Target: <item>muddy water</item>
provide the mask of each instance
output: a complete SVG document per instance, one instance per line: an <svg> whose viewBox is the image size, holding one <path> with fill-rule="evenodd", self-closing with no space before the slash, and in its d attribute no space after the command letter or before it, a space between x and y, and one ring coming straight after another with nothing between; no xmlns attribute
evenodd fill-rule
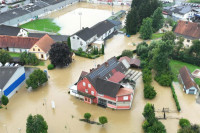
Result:
<svg viewBox="0 0 200 133"><path fill-rule="evenodd" d="M26 127L26 119L29 114L39 114L43 115L48 124L49 128L48 132L51 133L118 133L143 133L141 126L144 119L142 115L144 106L148 101L154 104L157 111L165 107L176 112L166 114L169 119L162 121L165 125L169 133L175 133L179 127L178 126L178 118L183 117L187 118L193 123L200 123L200 105L196 104L194 96L185 94L176 86L176 92L182 109L182 113L177 113L175 105L170 88L161 87L156 82L152 82L157 92L157 97L153 100L145 100L143 97L143 84L141 76L137 81L137 84L132 106L132 110L119 110L105 109L94 105L90 105L76 99L68 94L68 87L77 81L82 70L89 71L90 68L95 66L100 63L102 63L113 56L117 56L125 49L130 49L132 50L136 48L132 43L138 43L143 41L138 38L140 35L136 35L129 38L123 35L116 35L111 39L107 40L105 51L105 55L93 60L76 56L74 62L66 68L49 71L50 79L46 85L37 89L36 91L28 92L24 86L10 99L10 103L8 105L8 110L2 109L0 111L0 133L17 133L19 132L18 128L21 128L21 133L25 133ZM85 112L90 112L92 115L92 120L98 121L98 117L103 115L108 117L108 123L103 127L95 125L90 125L79 121ZM74 8L86 7L90 5L82 3L74 5ZM55 101L55 110L51 110L51 100ZM156 116L162 116L162 113L156 111ZM95 9L99 6L92 5L90 8L94 7ZM50 61L46 61L46 65L48 65ZM39 68L46 69L46 66ZM100 6L101 8L106 8L104 6ZM62 14L62 10L60 14Z"/></svg>

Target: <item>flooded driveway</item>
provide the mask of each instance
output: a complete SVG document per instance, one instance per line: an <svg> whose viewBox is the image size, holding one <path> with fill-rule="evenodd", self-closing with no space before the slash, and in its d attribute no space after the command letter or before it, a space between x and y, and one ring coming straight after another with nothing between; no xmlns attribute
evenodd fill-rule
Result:
<svg viewBox="0 0 200 133"><path fill-rule="evenodd" d="M185 94L179 89L175 89L182 109L182 113L177 113L175 103L172 97L171 89L167 87L161 87L154 81L152 83L157 92L156 98L152 100L145 100L143 94L143 84L141 76L137 81L136 89L131 110L113 110L108 108L104 109L95 105L90 105L83 102L68 94L69 88L73 83L77 81L82 70L87 71L98 64L102 63L113 56L119 56L123 50L128 49L133 50L137 47L132 45L132 43L137 43L142 42L138 34L129 38L123 35L119 34L108 40L107 39L105 50L105 55L93 60L76 56L74 62L66 68L48 71L50 78L47 84L32 92L28 92L24 85L10 100L8 106L8 110L2 109L0 111L0 133L18 133L21 127L21 133L25 133L26 129L26 120L29 114L39 114L43 115L49 126L48 132L51 133L142 133L142 123L144 119L142 115L143 109L146 103L150 102L155 105L156 111L156 116L162 116L161 112L158 111L165 107L175 112L167 114L168 120L161 120L165 125L169 133L175 133L179 127L178 126L178 118L184 117L189 119L193 123L200 123L200 105L195 103L195 96ZM108 123L103 127L96 125L92 125L79 121L86 112L90 112L92 115L91 119L97 121L99 116L106 116L108 119ZM84 8L89 6L94 9L101 8L106 9L107 5L91 5L84 3L80 3L72 6L79 8ZM55 101L55 110L51 110L51 100ZM45 61L46 66L40 67L42 69L46 69L50 61ZM62 10L60 14L66 10ZM108 10L110 10L109 6Z"/></svg>

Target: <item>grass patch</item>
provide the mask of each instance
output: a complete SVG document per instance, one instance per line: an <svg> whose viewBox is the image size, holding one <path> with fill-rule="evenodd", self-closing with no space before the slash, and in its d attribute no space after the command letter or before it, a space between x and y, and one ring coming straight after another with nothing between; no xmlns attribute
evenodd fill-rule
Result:
<svg viewBox="0 0 200 133"><path fill-rule="evenodd" d="M160 38L165 34L163 33L154 33L153 35L152 33L152 38L150 39L155 39Z"/></svg>
<svg viewBox="0 0 200 133"><path fill-rule="evenodd" d="M51 32L57 33L61 28L54 23L53 20L54 19L36 19L38 20L34 20L20 26L21 28L25 28L30 29L42 31Z"/></svg>
<svg viewBox="0 0 200 133"><path fill-rule="evenodd" d="M188 0L189 3L199 3L200 5L200 0Z"/></svg>
<svg viewBox="0 0 200 133"><path fill-rule="evenodd" d="M39 64L36 66L45 66L45 62L41 60L40 60Z"/></svg>
<svg viewBox="0 0 200 133"><path fill-rule="evenodd" d="M21 53L17 53L9 52L9 55L12 57L20 57Z"/></svg>
<svg viewBox="0 0 200 133"><path fill-rule="evenodd" d="M175 60L171 60L170 63L171 70L174 76L174 81L178 81L178 77L177 77L179 73L179 71L182 67L186 66L190 71L191 73L196 69L200 69L200 67L198 66L197 66L187 63Z"/></svg>

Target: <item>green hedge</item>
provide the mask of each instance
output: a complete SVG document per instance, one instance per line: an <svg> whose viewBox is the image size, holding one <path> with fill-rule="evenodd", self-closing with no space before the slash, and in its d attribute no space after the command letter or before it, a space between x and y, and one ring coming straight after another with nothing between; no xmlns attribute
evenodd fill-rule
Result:
<svg viewBox="0 0 200 133"><path fill-rule="evenodd" d="M47 68L49 69L47 70L51 70L55 68L53 64L49 64Z"/></svg>
<svg viewBox="0 0 200 133"><path fill-rule="evenodd" d="M100 55L86 54L88 53L82 52L81 53L77 51L72 51L76 54L75 55L88 58L93 59L100 57Z"/></svg>
<svg viewBox="0 0 200 133"><path fill-rule="evenodd" d="M172 84L171 83L171 88L174 100L175 100L176 106L178 111L180 112L181 110L179 102L177 96L175 92L175 90Z"/></svg>

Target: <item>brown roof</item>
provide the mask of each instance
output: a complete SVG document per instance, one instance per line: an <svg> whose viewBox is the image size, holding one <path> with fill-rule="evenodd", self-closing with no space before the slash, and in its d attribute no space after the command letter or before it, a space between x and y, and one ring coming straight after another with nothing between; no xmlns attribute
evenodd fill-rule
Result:
<svg viewBox="0 0 200 133"><path fill-rule="evenodd" d="M82 71L82 72L80 76L78 81L82 80L88 73L89 72Z"/></svg>
<svg viewBox="0 0 200 133"><path fill-rule="evenodd" d="M124 79L125 77L126 76L122 73L118 71L119 72L115 72L108 80L113 82L118 83Z"/></svg>
<svg viewBox="0 0 200 133"><path fill-rule="evenodd" d="M122 56L124 57L120 57L119 61L122 62L122 60L126 59L130 65L131 63L131 58L130 58L126 56Z"/></svg>
<svg viewBox="0 0 200 133"><path fill-rule="evenodd" d="M35 45L37 45L39 47L46 53L51 49L51 45L55 43L53 39L47 34L45 35L38 41L37 41Z"/></svg>
<svg viewBox="0 0 200 133"><path fill-rule="evenodd" d="M11 48L18 48L29 49L39 40L38 38L28 37L24 37L12 36L0 35L0 48L8 48L6 47Z"/></svg>
<svg viewBox="0 0 200 133"><path fill-rule="evenodd" d="M200 24L191 22L185 21L180 20L178 23L174 32L178 34L185 35L183 36L188 36L193 38L198 39L200 38Z"/></svg>
<svg viewBox="0 0 200 133"><path fill-rule="evenodd" d="M118 91L117 96L120 96L129 95L133 93L133 89L126 88L122 88Z"/></svg>
<svg viewBox="0 0 200 133"><path fill-rule="evenodd" d="M179 72L181 77L186 89L190 89L192 87L196 87L197 89L197 86L190 72L186 66L182 67L184 68L181 68Z"/></svg>
<svg viewBox="0 0 200 133"><path fill-rule="evenodd" d="M140 67L140 60L138 59L131 59L131 65L133 65L137 67Z"/></svg>

